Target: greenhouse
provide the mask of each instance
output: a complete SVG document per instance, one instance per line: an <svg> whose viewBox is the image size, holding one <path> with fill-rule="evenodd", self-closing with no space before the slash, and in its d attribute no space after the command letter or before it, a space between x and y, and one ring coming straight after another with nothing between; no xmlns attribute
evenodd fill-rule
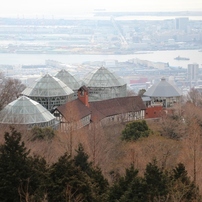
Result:
<svg viewBox="0 0 202 202"><path fill-rule="evenodd" d="M64 83L75 92L77 92L80 87L81 87L78 81L68 72L64 69L61 70L54 76L59 79Z"/></svg>
<svg viewBox="0 0 202 202"><path fill-rule="evenodd" d="M25 96L21 96L16 100L10 103L4 108L0 111L0 124L9 125L15 125L13 124L20 125L25 125L29 128L31 128L35 126L42 127L48 127L57 128L58 124L55 117L46 109L40 104L33 100Z"/></svg>
<svg viewBox="0 0 202 202"><path fill-rule="evenodd" d="M119 77L112 73L110 71L103 67L99 68L99 69L89 73L89 74L84 77L83 81L87 88L88 88L89 94L89 101L96 101L105 100L113 98L121 97L125 97L127 93L127 86L125 82Z"/></svg>
<svg viewBox="0 0 202 202"><path fill-rule="evenodd" d="M47 74L41 78L38 79L24 90L21 94L27 96L30 98L36 101L50 111L54 108L74 99L74 94L73 90L68 87L67 85L57 78L54 77Z"/></svg>

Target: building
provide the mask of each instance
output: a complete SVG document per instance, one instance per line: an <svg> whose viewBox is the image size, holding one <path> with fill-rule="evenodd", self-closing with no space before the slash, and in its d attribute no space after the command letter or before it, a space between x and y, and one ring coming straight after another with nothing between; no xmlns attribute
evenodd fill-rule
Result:
<svg viewBox="0 0 202 202"><path fill-rule="evenodd" d="M145 118L145 112L146 108L140 96L123 97L115 98L111 99L91 102L88 101L88 89L83 85L78 91L78 99L74 100L56 108L54 114L60 123L60 128L62 131L75 130L91 124L92 123L99 123L105 125L120 123L136 120L143 119Z"/></svg>
<svg viewBox="0 0 202 202"><path fill-rule="evenodd" d="M131 97L126 97L114 98L106 100L98 101L89 103L89 107L92 113L91 116L91 120L94 122L100 122L101 124L106 125L117 123L122 123L141 119L145 119L145 112L146 108L140 96L129 96Z"/></svg>
<svg viewBox="0 0 202 202"><path fill-rule="evenodd" d="M68 72L64 69L61 70L54 76L59 79L64 83L75 92L76 97L77 96L77 92L78 90L81 86L79 82Z"/></svg>
<svg viewBox="0 0 202 202"><path fill-rule="evenodd" d="M103 67L102 67L98 69L92 72L91 72L84 77L83 80L84 85L88 88L89 94L89 101L97 101L104 100L121 97L126 97L127 91L127 84L121 78L110 72L110 71Z"/></svg>
<svg viewBox="0 0 202 202"><path fill-rule="evenodd" d="M68 87L67 85L57 78L54 77L48 74L47 74L42 77L36 80L22 92L22 95L24 95L36 101L50 111L54 109L56 107L66 103L74 99L74 94L73 90Z"/></svg>
<svg viewBox="0 0 202 202"><path fill-rule="evenodd" d="M181 17L179 18L175 18L175 27L177 30L186 31L187 31L189 20L189 18L187 17Z"/></svg>
<svg viewBox="0 0 202 202"><path fill-rule="evenodd" d="M154 84L149 88L146 91L143 95L143 96L150 97L151 99L150 104L151 102L151 106L158 105L160 105L164 107L164 108L171 107L173 104L181 101L181 96L182 94L178 88L174 85L168 82L167 82L165 78L162 78L160 81Z"/></svg>
<svg viewBox="0 0 202 202"><path fill-rule="evenodd" d="M59 123L53 115L45 108L40 104L33 100L25 96L22 96L10 103L4 108L0 111L0 124L3 125L15 125L26 126L27 128L31 128L36 126L39 127L51 127L55 129L57 128Z"/></svg>
<svg viewBox="0 0 202 202"><path fill-rule="evenodd" d="M64 132L78 129L90 124L91 118L91 112L89 108L88 101L88 92L85 86L82 86L78 91L78 98L72 101L66 103L56 108L53 113L56 118L60 123L60 130Z"/></svg>
<svg viewBox="0 0 202 202"><path fill-rule="evenodd" d="M195 81L195 83L198 79L199 75L199 65L195 63L193 64L188 64L187 71L187 77L189 81Z"/></svg>

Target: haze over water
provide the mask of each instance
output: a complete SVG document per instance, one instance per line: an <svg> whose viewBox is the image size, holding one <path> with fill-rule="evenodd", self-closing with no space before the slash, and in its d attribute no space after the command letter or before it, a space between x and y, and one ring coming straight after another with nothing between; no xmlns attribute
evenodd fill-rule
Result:
<svg viewBox="0 0 202 202"><path fill-rule="evenodd" d="M147 60L155 62L160 62L169 63L170 66L180 67L187 68L187 65L190 64L195 63L199 64L199 67L202 68L202 53L197 50L171 50L173 51L167 50L169 51L156 51L150 52L146 54L144 53L140 54L118 55L80 55L74 54L76 55L54 54L6 54L4 53L0 54L0 64L18 65L41 64L45 64L45 61L49 59L51 60L55 60L66 64L80 64L84 62L89 61L93 62L94 61L117 60L120 62L123 62L134 58L138 58L143 60ZM175 60L173 59L178 56L190 58L190 60Z"/></svg>

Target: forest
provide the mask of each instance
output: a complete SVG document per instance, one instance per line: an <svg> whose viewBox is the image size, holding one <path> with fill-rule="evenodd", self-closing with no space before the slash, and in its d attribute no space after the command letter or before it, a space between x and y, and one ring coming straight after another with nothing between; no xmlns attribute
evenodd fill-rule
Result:
<svg viewBox="0 0 202 202"><path fill-rule="evenodd" d="M83 146L80 142L76 148L74 156L67 152L62 155L54 162L48 163L44 157L37 155L30 155L31 151L22 140L22 134L12 127L10 127L10 131L4 133L4 142L0 147L0 201L23 201L28 202L41 201L59 201L64 202L68 201L77 202L84 201L111 202L121 201L119 202L134 201L140 202L151 201L201 201L201 197L196 182L189 177L186 169L184 163L179 163L171 169L158 166L157 158L146 164L143 174L140 174L133 161L129 166L125 168L123 175L115 170L110 170L111 182L104 176L100 167L90 160L88 155L85 151Z"/></svg>

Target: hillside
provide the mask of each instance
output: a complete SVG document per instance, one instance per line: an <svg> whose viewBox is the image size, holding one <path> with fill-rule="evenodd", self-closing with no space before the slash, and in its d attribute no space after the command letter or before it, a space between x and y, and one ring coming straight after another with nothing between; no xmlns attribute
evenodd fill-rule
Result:
<svg viewBox="0 0 202 202"><path fill-rule="evenodd" d="M36 154L45 158L48 163L51 164L57 161L59 157L63 155L66 152L75 155L75 151L79 143L83 145L85 150L89 156L89 160L93 162L94 165L98 165L101 169L105 177L111 182L113 181L113 176L109 173L115 173L122 176L126 170L132 163L136 169L138 169L141 175L144 173L146 165L154 159L156 159L158 166L167 169L172 169L179 163L183 163L185 166L191 179L194 179L194 175L196 178L196 182L201 190L202 184L202 165L200 152L201 152L200 146L202 141L200 136L197 136L197 139L185 138L177 140L159 135L163 125L161 121L147 121L149 128L154 132L147 138L143 138L133 142L126 142L121 140L121 133L125 126L124 124L119 124L102 128L97 126L94 129L92 126L90 130L88 127L75 131L70 134L57 131L52 139L36 140L32 141L30 131L23 130L23 128L18 129L23 134L22 139L25 143L27 148L31 150L31 154ZM1 144L3 141L3 132L10 130L5 128L1 132ZM166 121L168 124L169 120Z"/></svg>

